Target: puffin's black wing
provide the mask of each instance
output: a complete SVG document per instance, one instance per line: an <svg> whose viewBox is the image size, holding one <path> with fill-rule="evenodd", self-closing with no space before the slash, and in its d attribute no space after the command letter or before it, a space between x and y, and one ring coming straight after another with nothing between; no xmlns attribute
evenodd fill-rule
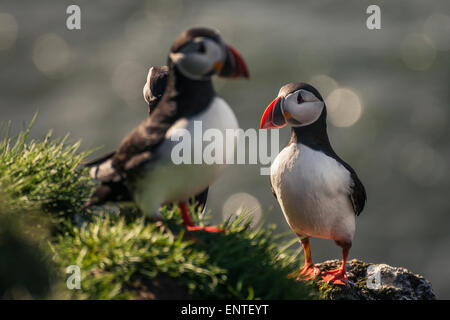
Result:
<svg viewBox="0 0 450 320"><path fill-rule="evenodd" d="M323 151L325 154L333 158L346 168L350 172L352 183L351 187L351 192L349 196L350 200L356 216L358 216L363 210L365 206L367 199L366 191L364 186L353 168L336 154L332 148L329 142L328 137L326 137L326 143L323 144L327 147Z"/></svg>
<svg viewBox="0 0 450 320"><path fill-rule="evenodd" d="M124 182L124 175L113 166L114 157L118 151L115 150L95 159L82 164L86 167L92 167L90 173L93 178L101 182L94 192L90 199L83 207L86 208L95 205L100 205L110 201L130 201L131 197L127 188ZM168 70L168 66L155 66L150 69L147 77L147 81L143 89L144 97L149 106L149 112L150 116L154 112L162 97L167 86ZM152 121L144 121L132 134L133 138L125 138L128 142L128 149L123 147L123 142L119 149L123 152L132 151L129 156L128 163L134 163L130 168L136 167L137 165L150 159L150 153L139 153L139 148L133 147L132 140L138 143L145 137L142 137L142 132L147 132L152 130L153 124L156 120ZM154 132L151 139L147 142L147 147L158 144L165 134L165 127L159 130L160 134ZM163 116L159 115L154 118L166 118ZM121 159L126 159L122 153ZM145 122L150 122L146 127Z"/></svg>
<svg viewBox="0 0 450 320"><path fill-rule="evenodd" d="M271 188L272 194L274 195L275 199L279 200L278 199L277 196L274 190L273 186L271 182L270 175L269 177L269 181Z"/></svg>
<svg viewBox="0 0 450 320"><path fill-rule="evenodd" d="M351 186L352 192L350 195L350 199L354 210L356 215L359 216L359 214L363 211L367 198L366 192L364 186L354 171L353 169L351 172L350 170L352 181L353 179L353 185Z"/></svg>
<svg viewBox="0 0 450 320"><path fill-rule="evenodd" d="M129 134L114 153L104 156L96 161L91 161L91 169L90 173L93 178L101 182L94 192L90 200L85 204L83 208L103 204L109 201L125 201L131 198L125 184L125 179L134 173L144 164L152 160L154 155L154 152L164 139L167 131L171 126L177 117L177 112L170 112L172 107L170 103L168 104L159 104L155 111Z"/></svg>
<svg viewBox="0 0 450 320"><path fill-rule="evenodd" d="M351 179L353 183L350 187L351 188L351 192L349 196L350 200L356 216L358 216L363 210L365 206L367 199L365 188L355 171L352 167L340 158L337 154L333 152L333 157L347 169L350 173Z"/></svg>
<svg viewBox="0 0 450 320"><path fill-rule="evenodd" d="M144 100L148 103L149 107L149 115L153 112L157 104L160 102L165 90L167 86L168 70L168 66L154 66L149 69L147 77L147 81L143 88ZM82 164L86 167L91 167L100 164L113 157L116 152L116 149L100 157L84 163Z"/></svg>
<svg viewBox="0 0 450 320"><path fill-rule="evenodd" d="M154 153L163 141L167 132L170 128L180 117L176 103L172 102L165 102L163 99L151 115L132 131L122 142L112 159L112 167L119 171L122 177L126 177L133 173L143 165L154 158Z"/></svg>

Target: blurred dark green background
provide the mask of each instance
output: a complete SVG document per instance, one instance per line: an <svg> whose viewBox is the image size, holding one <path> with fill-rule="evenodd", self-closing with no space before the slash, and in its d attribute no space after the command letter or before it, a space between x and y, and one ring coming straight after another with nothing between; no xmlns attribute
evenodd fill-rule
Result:
<svg viewBox="0 0 450 320"><path fill-rule="evenodd" d="M15 132L39 109L39 115L32 137L42 137L52 127L57 137L70 132L73 140L83 139L82 149L105 146L97 155L116 147L123 137L146 116L147 107L141 94L149 66L165 64L169 47L179 33L192 26L216 27L226 40L240 51L248 63L251 75L250 81L216 81L216 89L234 109L242 128L256 128L266 106L276 95L283 84L292 81L305 81L314 84L326 99L329 110L329 133L336 151L356 169L368 192L368 205L357 221L357 231L351 256L368 261L406 267L430 280L439 298L450 298L450 223L449 122L450 4L448 0L428 1L343 1L172 1L21 1L3 0L0 5L0 122L12 120ZM255 216L265 215L268 222L277 222L280 232L288 229L279 207L271 194L267 176L260 176L257 164L230 167L212 188L208 205L217 221L242 205L255 209ZM312 240L313 258L317 261L340 257L340 251L332 241ZM81 7L82 30L66 30L66 7L74 2ZM366 29L366 9L371 3L381 6L382 29L373 31ZM281 130L282 146L288 141L289 129Z"/></svg>

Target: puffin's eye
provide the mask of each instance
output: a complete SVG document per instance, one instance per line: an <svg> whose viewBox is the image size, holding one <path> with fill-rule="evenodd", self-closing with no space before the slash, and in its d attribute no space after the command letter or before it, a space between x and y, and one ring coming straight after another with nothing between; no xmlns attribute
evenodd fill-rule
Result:
<svg viewBox="0 0 450 320"><path fill-rule="evenodd" d="M201 54L206 53L206 48L203 42L200 42L198 47L197 52L201 53L203 53Z"/></svg>
<svg viewBox="0 0 450 320"><path fill-rule="evenodd" d="M304 102L303 98L301 94L301 92L299 92L297 96L297 100L298 104L299 104Z"/></svg>

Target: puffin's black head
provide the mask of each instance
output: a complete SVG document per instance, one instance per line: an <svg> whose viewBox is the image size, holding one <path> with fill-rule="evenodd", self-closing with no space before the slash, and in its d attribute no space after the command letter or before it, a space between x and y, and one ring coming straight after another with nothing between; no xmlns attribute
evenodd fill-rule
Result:
<svg viewBox="0 0 450 320"><path fill-rule="evenodd" d="M182 33L175 41L171 49L169 56L169 61L185 76L194 80L201 80L206 79L215 74L224 77L229 77L236 78L241 77L248 78L249 76L247 67L241 55L232 47L224 43L220 35L217 31L206 28L192 28Z"/></svg>
<svg viewBox="0 0 450 320"><path fill-rule="evenodd" d="M149 109L149 115L152 112L161 99L164 93L167 86L168 70L168 66L155 66L150 68L147 77L147 81L143 89L144 100L148 103Z"/></svg>
<svg viewBox="0 0 450 320"><path fill-rule="evenodd" d="M322 97L316 89L310 85L305 83L289 83L282 87L279 92L278 96L266 109L262 117L260 127L264 129L267 128L280 128L288 124L293 127L302 127L310 125L316 122L321 117L322 113L325 121L326 113L326 107Z"/></svg>

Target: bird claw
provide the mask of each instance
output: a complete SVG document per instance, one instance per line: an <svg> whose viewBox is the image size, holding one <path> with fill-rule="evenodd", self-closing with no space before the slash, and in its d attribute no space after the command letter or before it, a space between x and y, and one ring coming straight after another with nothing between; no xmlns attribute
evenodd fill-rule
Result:
<svg viewBox="0 0 450 320"><path fill-rule="evenodd" d="M333 270L325 271L322 273L331 274L341 273L343 271L340 269L335 269Z"/></svg>
<svg viewBox="0 0 450 320"><path fill-rule="evenodd" d="M342 269L338 269L334 270L326 271L322 272L322 279L328 283L330 284L341 285L345 286L348 282L348 278L346 272Z"/></svg>
<svg viewBox="0 0 450 320"><path fill-rule="evenodd" d="M296 279L298 281L304 281L313 279L316 277L321 274L321 272L319 268L313 265L305 265L300 271Z"/></svg>

